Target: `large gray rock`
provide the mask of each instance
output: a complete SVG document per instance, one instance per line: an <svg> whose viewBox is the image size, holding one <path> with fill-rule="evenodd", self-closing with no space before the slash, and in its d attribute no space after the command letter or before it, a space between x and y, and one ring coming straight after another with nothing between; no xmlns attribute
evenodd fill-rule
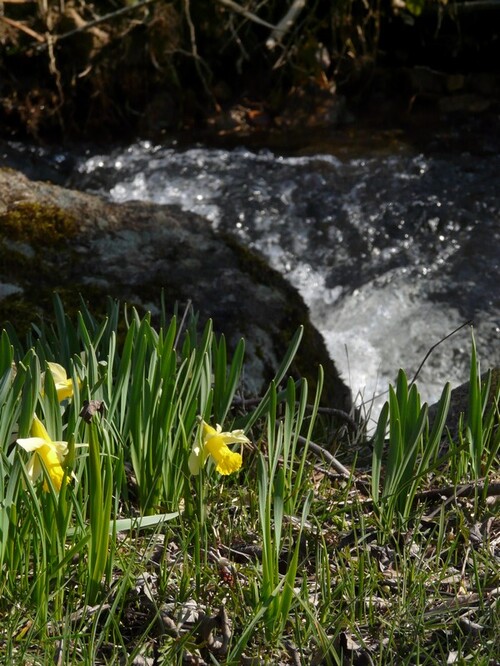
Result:
<svg viewBox="0 0 500 666"><path fill-rule="evenodd" d="M212 317L216 332L225 334L230 349L244 336L246 343L245 385L250 392L259 393L277 368L291 338L299 325L304 325L304 339L292 371L315 382L319 362L325 369L325 403L347 411L351 405L351 395L328 356L322 337L311 324L307 308L298 293L259 256L240 245L234 238L217 234L205 219L170 206L135 202L117 204L51 184L31 181L13 169L0 170L0 325L8 318L20 329L39 315L47 316L51 309L51 292L57 290L65 303L74 304L80 292L90 303L91 309L98 310L105 294L156 312L162 288L169 306L190 300L202 323Z"/></svg>
<svg viewBox="0 0 500 666"><path fill-rule="evenodd" d="M463 422L462 427L464 428L467 422L467 417L469 409L469 400L470 382L468 381L455 388L451 391L449 411L447 415L445 431L442 438L444 443L447 444L448 436L448 430L452 439L457 441L460 433L460 419L463 414ZM481 375L481 387L485 387L490 376L490 383L485 413L489 414L496 404L500 390L500 368L494 367ZM437 414L438 406L438 402L429 407L429 420L432 426ZM500 427L497 417L494 424L496 428Z"/></svg>

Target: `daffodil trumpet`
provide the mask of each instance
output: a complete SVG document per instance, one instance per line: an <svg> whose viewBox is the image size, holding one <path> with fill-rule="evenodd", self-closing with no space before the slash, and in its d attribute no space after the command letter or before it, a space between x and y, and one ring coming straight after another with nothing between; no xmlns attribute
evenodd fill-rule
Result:
<svg viewBox="0 0 500 666"><path fill-rule="evenodd" d="M65 471L63 467L63 463L68 450L68 446L67 442L59 441L52 441L41 421L35 415L31 429L31 437L18 439L17 444L26 451L33 454L30 459L27 466L27 471L30 481L34 484L45 468L46 472L50 479L55 490L60 491L64 477L69 482L69 477L65 475ZM44 491L49 492L49 486L45 477L43 487Z"/></svg>
<svg viewBox="0 0 500 666"><path fill-rule="evenodd" d="M191 474L198 476L208 457L212 458L216 465L216 471L223 475L228 475L240 470L242 463L242 456L239 452L232 451L229 447L230 444L247 444L251 442L244 434L244 430L236 430L228 432L222 432L222 428L218 423L215 429L204 421L201 421L201 438L195 442L188 461L188 466Z"/></svg>

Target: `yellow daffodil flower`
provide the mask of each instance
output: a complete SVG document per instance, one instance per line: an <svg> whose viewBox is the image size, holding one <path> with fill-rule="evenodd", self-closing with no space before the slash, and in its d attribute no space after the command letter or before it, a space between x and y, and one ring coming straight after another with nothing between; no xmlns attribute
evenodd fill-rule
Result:
<svg viewBox="0 0 500 666"><path fill-rule="evenodd" d="M25 451L33 453L27 468L28 476L33 484L43 471L42 460L54 487L58 492L63 484L64 472L62 465L68 449L67 442L56 441L52 441L41 421L35 415L31 429L32 438L18 439L17 442ZM50 491L46 479L43 486L44 491Z"/></svg>
<svg viewBox="0 0 500 666"><path fill-rule="evenodd" d="M242 455L233 451L227 446L234 443L245 444L251 442L244 434L243 430L237 430L229 432L222 432L221 426L217 424L215 429L202 420L202 432L201 443L196 442L190 455L188 462L189 469L192 475L197 475L205 463L208 456L212 457L216 464L216 470L223 475L227 475L239 470L242 464Z"/></svg>
<svg viewBox="0 0 500 666"><path fill-rule="evenodd" d="M73 396L74 391L73 386L73 380L67 377L66 370L59 363L49 362L47 364L52 375L54 382L59 402L60 402Z"/></svg>

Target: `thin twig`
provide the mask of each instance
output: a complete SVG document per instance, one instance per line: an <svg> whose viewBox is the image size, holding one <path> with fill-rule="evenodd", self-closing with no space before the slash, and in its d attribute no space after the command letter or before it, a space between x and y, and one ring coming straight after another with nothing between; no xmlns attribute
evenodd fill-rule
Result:
<svg viewBox="0 0 500 666"><path fill-rule="evenodd" d="M58 42L90 29L98 25L112 20L118 17L130 12L158 2L158 0L142 0L134 4L126 6L97 18L61 35L53 35L54 40ZM47 43L44 43L37 47L39 51L47 47Z"/></svg>
<svg viewBox="0 0 500 666"><path fill-rule="evenodd" d="M20 31L25 33L34 39L41 43L45 43L45 38L41 35L23 24L19 22L1 15L0 16L0 21Z"/></svg>
<svg viewBox="0 0 500 666"><path fill-rule="evenodd" d="M500 482L489 482L486 478L480 481L454 486L449 486L441 488L430 489L419 493L415 495L415 501L422 501L436 499L443 497L450 498L457 498L459 497L470 498L474 497L476 493L483 492L486 488L486 496L496 496L500 495Z"/></svg>
<svg viewBox="0 0 500 666"><path fill-rule="evenodd" d="M445 502L439 504L438 508L429 514L423 517L423 521L431 521L441 511L442 507L459 498L473 498L477 492L482 493L486 489L486 496L490 497L495 496L500 496L500 482L488 483L483 479L475 483L464 484L456 486L449 486L441 488L430 489L416 494L413 500L413 504L424 501L446 498ZM367 483L361 479L354 478L354 486L368 496L370 491ZM364 508L371 507L374 503L373 498L368 497L362 501Z"/></svg>
<svg viewBox="0 0 500 666"><path fill-rule="evenodd" d="M266 47L271 50L275 48L279 44L280 44L283 38L286 34L293 26L299 14L306 4L306 0L294 0L288 11L276 26L269 37L266 42Z"/></svg>
<svg viewBox="0 0 500 666"><path fill-rule="evenodd" d="M483 11L498 11L500 4L500 0L473 0L457 3L453 2L451 7L443 5L443 9L447 11L453 16L464 14L474 13L476 14ZM438 10L437 6L426 5L424 10L425 14L436 13Z"/></svg>
<svg viewBox="0 0 500 666"><path fill-rule="evenodd" d="M329 463L342 477L348 479L352 476L351 472L328 451L326 449L302 436L298 436L298 442L303 445L307 444L309 449L318 457L323 459Z"/></svg>
<svg viewBox="0 0 500 666"><path fill-rule="evenodd" d="M215 0L220 4L224 6L232 11L241 15L253 22L273 30L277 27L260 18L256 15L242 7L238 4L232 0Z"/></svg>
<svg viewBox="0 0 500 666"><path fill-rule="evenodd" d="M336 408L324 407L318 407L317 411L320 413L330 415L337 417L343 421L348 425L354 430L358 429L359 425L351 416L351 415L344 411ZM312 409L311 404L306 406Z"/></svg>
<svg viewBox="0 0 500 666"><path fill-rule="evenodd" d="M409 386L410 387L414 384L420 372L426 361L431 354L439 345L459 331L463 328L468 325L472 325L473 321L469 320L463 323L432 346L430 348L424 357L415 374L412 380L410 381Z"/></svg>
<svg viewBox="0 0 500 666"><path fill-rule="evenodd" d="M432 346L430 348L427 352L414 375L412 379L409 383L409 388L413 385L418 377L425 363L431 354L439 345L459 331L466 326L473 324L473 320L467 320ZM388 390L387 390L373 396L369 399L365 400L360 403L360 407L368 404L382 397L388 393Z"/></svg>
<svg viewBox="0 0 500 666"><path fill-rule="evenodd" d="M191 45L191 55L194 59L194 64L201 82L208 98L214 99L212 93L203 74L201 67L204 62L200 57L198 51L196 37L196 32L193 20L192 21L191 13L190 0L183 0L185 17L188 25Z"/></svg>
<svg viewBox="0 0 500 666"><path fill-rule="evenodd" d="M318 407L317 411L320 413L337 417L355 430L358 428L359 424L346 412L337 408L325 407ZM262 396L259 397L249 398L240 397L236 396L233 400L233 404L238 405L243 405L248 406L257 405L263 400ZM312 410L314 405L308 403L305 408ZM300 403L297 401L294 403L298 406Z"/></svg>

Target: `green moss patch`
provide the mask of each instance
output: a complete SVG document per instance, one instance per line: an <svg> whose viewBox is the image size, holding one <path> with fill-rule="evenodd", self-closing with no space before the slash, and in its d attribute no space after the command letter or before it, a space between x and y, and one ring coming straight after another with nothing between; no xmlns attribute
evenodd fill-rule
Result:
<svg viewBox="0 0 500 666"><path fill-rule="evenodd" d="M78 230L78 225L76 220L72 215L56 206L31 202L19 202L0 215L0 231L2 235L12 240L30 243L36 251L36 246L58 246L62 244L69 238L75 236Z"/></svg>

